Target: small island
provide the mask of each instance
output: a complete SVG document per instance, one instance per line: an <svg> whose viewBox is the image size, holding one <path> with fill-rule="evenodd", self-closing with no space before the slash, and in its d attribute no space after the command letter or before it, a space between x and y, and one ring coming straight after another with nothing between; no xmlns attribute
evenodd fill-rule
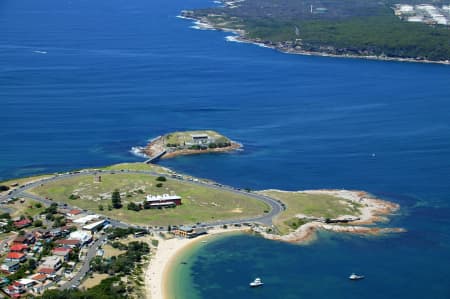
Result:
<svg viewBox="0 0 450 299"><path fill-rule="evenodd" d="M140 152L149 157L146 163L149 163L160 158L166 159L175 157L181 155L187 155L208 153L229 152L241 148L242 145L229 139L215 131L209 130L198 130L196 131L186 131L169 133L155 138L150 141L146 147L140 148Z"/></svg>

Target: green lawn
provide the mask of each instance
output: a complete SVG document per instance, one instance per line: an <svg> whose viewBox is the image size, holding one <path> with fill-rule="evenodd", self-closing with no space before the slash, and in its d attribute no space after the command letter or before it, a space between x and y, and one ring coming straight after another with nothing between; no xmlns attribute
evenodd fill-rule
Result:
<svg viewBox="0 0 450 299"><path fill-rule="evenodd" d="M115 174L102 174L102 183L94 182L94 177L90 175L69 178L34 188L31 192L42 196L51 198L55 201L67 203L77 206L83 209L88 209L128 223L144 225L170 225L184 224L225 219L235 219L251 217L264 214L269 208L266 204L244 195L240 195L225 191L221 191L176 180L168 179L164 182L162 187L156 187L157 182L155 176L136 174L119 173ZM182 197L182 205L172 209L142 210L138 212L127 210L126 207L128 202L144 201L146 194L162 194L165 193L174 193ZM111 192L116 188L120 190L124 208L109 211L107 207L111 204ZM70 195L75 195L78 199L69 199ZM99 210L99 205L104 207L103 211Z"/></svg>
<svg viewBox="0 0 450 299"><path fill-rule="evenodd" d="M109 170L122 170L122 169L126 170L147 171L152 171L160 173L166 174L170 172L170 170L164 167L153 164L139 163L122 163L109 166L100 169Z"/></svg>
<svg viewBox="0 0 450 299"><path fill-rule="evenodd" d="M8 208L10 208L14 210L14 211L11 215L12 218L22 216L33 217L40 214L46 207L43 205L41 203L39 209L36 205L38 204L38 202L30 199L25 199L21 200L18 200L12 203L8 204Z"/></svg>
<svg viewBox="0 0 450 299"><path fill-rule="evenodd" d="M324 194L309 194L298 192L285 192L273 190L269 190L267 191L262 191L261 193L281 201L286 205L286 210L282 212L279 216L274 219L274 223L282 234L285 234L301 224L295 216L298 214L303 214L309 216L329 218L335 218L342 215L352 215L356 216L360 214L359 209L359 205L346 199Z"/></svg>

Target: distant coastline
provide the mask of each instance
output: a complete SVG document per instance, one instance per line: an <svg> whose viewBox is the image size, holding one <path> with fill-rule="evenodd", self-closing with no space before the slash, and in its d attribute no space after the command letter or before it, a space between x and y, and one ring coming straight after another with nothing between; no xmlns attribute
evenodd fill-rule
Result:
<svg viewBox="0 0 450 299"><path fill-rule="evenodd" d="M386 61L405 62L422 63L433 64L450 65L450 60L442 61L436 61L424 59L394 57L386 56L366 55L344 54L335 54L318 51L309 51L292 47L288 42L280 42L276 43L259 39L254 39L247 37L245 30L217 26L209 21L206 17L197 18L184 11L176 17L194 21L195 25L191 27L200 30L215 30L233 33L235 36L227 36L225 40L232 42L236 42L253 44L261 47L268 48L287 54L292 54L308 56L315 56L339 58L365 59L370 60Z"/></svg>

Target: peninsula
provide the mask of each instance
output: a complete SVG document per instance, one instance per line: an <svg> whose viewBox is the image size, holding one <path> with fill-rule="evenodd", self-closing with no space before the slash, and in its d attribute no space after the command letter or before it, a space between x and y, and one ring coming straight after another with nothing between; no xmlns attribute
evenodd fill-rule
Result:
<svg viewBox="0 0 450 299"><path fill-rule="evenodd" d="M450 32L448 28L450 21L450 8L445 1L439 0L427 5L415 0L407 0L400 2L389 0L376 1L372 0L328 1L316 0L282 0L278 1L264 0L234 0L222 2L222 6L210 8L182 11L181 17L195 20L199 29L215 29L233 32L236 36L227 37L232 41L248 42L275 49L285 53L390 60L420 62L428 62L448 64L450 57Z"/></svg>
<svg viewBox="0 0 450 299"><path fill-rule="evenodd" d="M160 158L166 159L175 157L181 155L188 155L209 153L228 152L241 148L242 145L229 139L215 131L209 130L199 130L195 131L186 131L169 133L155 138L150 141L146 147L137 149L150 158L146 161L149 163Z"/></svg>
<svg viewBox="0 0 450 299"><path fill-rule="evenodd" d="M124 286L132 286L133 297L145 297L153 299L169 298L170 279L166 277L176 256L192 244L218 234L234 231L256 234L268 239L297 243L309 242L314 239L316 230L366 235L375 235L404 232L402 228L377 227L376 223L389 221L387 216L400 209L398 204L379 199L365 192L344 190L318 190L296 191L268 190L258 191L244 190L221 184L207 179L197 178L153 164L139 163L124 163L101 168L80 170L0 182L0 204L3 231L1 242L13 252L21 236L35 236L29 242L36 242L35 247L47 244L41 254L31 253L19 257L35 261L37 268L28 268L29 263L19 264L5 263L2 268L8 268L7 277L11 285L26 284L20 292L32 294L43 292L45 298L56 298L61 295L65 298L85 297L94 299L103 289L119 298L129 298ZM72 249L80 255L70 255L67 265L55 267L49 276L42 274L49 260L59 260L58 254L69 254ZM192 133L164 136L165 142L181 144ZM225 137L208 132L215 141ZM12 293L14 289L6 285L3 291ZM77 247L67 249L68 245ZM57 283L52 282L55 276Z"/></svg>

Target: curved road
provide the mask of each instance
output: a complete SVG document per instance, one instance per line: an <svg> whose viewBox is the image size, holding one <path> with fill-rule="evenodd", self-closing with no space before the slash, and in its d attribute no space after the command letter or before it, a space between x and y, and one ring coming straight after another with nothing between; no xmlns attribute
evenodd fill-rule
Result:
<svg viewBox="0 0 450 299"><path fill-rule="evenodd" d="M223 220L212 222L205 222L201 224L209 226L239 224L250 222L258 222L265 225L271 226L273 217L279 214L284 208L280 202L272 198L259 194L238 190L231 187L201 182L202 181L193 181L170 177L167 175L150 171L128 170L85 170L87 171L72 172L54 175L54 176L23 185L11 191L6 195L0 196L0 204L5 204L9 198L20 197L27 197L47 205L57 202L26 192L26 191L45 184L73 177L88 175L92 175L100 173L113 174L120 173L143 174L154 176L163 176L169 179L178 180L187 183L213 189L231 192L236 194L245 195L261 201L269 205L271 209L268 213L258 217L232 220ZM77 287L81 281L90 270L90 262L95 256L98 249L107 237L103 234L100 238L93 242L90 247L84 260L81 268L71 280L60 286L61 290L67 289L73 286ZM114 227L122 227L120 228L134 227L132 225L108 218L110 223ZM67 205L65 206L70 209L76 208L75 206Z"/></svg>
<svg viewBox="0 0 450 299"><path fill-rule="evenodd" d="M129 170L86 170L54 175L50 178L46 178L20 186L12 191L7 195L0 196L0 203L5 203L8 198L20 197L27 197L48 205L55 202L54 201L35 195L31 194L26 191L44 184L73 177L100 174L116 174L120 173L143 174L154 176L162 176L168 179L177 180L187 183L213 189L231 192L236 194L245 195L261 201L269 205L271 209L268 213L258 217L210 222L204 224L213 226L214 225L224 225L251 222L258 222L265 225L271 226L273 217L279 214L284 208L280 202L270 197L255 193L243 191L228 186L220 185L216 185L199 181L192 181L174 178L167 175L151 171ZM110 219L111 225L118 227L126 227L133 226L122 222ZM76 206L67 205L68 208L76 208Z"/></svg>

